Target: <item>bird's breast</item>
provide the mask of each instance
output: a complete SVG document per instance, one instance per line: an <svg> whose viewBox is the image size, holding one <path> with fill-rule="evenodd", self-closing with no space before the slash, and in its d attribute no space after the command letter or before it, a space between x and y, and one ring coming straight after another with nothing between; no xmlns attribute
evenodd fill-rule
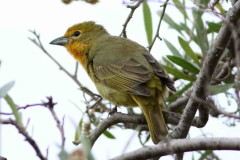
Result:
<svg viewBox="0 0 240 160"><path fill-rule="evenodd" d="M86 69L87 63L87 55L88 49L87 49L88 47L83 45L75 44L72 45L68 47L67 48L67 49L76 60Z"/></svg>

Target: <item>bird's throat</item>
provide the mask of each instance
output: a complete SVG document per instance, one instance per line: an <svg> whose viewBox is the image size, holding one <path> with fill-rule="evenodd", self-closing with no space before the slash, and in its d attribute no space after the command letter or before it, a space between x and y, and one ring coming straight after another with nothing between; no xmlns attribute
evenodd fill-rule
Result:
<svg viewBox="0 0 240 160"><path fill-rule="evenodd" d="M74 43L71 47L67 47L67 49L76 60L86 69L87 67L87 56L89 51L89 47L84 45L74 45Z"/></svg>

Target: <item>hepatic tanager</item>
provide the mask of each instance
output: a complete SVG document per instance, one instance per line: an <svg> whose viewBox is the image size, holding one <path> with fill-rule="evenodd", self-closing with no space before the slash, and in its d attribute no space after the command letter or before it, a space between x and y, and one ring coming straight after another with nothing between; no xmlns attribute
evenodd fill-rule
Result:
<svg viewBox="0 0 240 160"><path fill-rule="evenodd" d="M80 62L96 86L97 89L101 96L117 106L126 106L130 107L139 106L143 112L145 117L146 118L152 141L156 144L164 137L168 134L168 129L161 110L165 109L164 95L167 86L171 91L175 91L174 83L166 73L155 58L142 46L135 42L125 38L110 35L104 28L103 26L95 24L94 22L82 22L84 23L77 24L69 28L66 32L64 36L53 40L50 44L65 46L72 56Z"/></svg>

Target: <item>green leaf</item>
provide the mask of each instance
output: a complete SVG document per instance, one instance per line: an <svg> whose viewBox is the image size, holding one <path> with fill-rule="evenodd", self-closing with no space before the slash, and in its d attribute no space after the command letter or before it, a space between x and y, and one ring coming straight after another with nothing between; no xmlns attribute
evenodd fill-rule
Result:
<svg viewBox="0 0 240 160"><path fill-rule="evenodd" d="M196 5L197 3L200 8L202 6L205 7L203 6L207 7L207 5L209 1L210 0L194 0L194 2Z"/></svg>
<svg viewBox="0 0 240 160"><path fill-rule="evenodd" d="M150 8L147 2L145 1L144 0L142 7L143 5L143 13L145 28L147 34L148 44L150 45L152 42L152 36L153 32L152 23L152 18Z"/></svg>
<svg viewBox="0 0 240 160"><path fill-rule="evenodd" d="M208 26L207 33L214 33L212 32L218 33L222 25L222 23L221 22L217 23L213 22L206 22Z"/></svg>
<svg viewBox="0 0 240 160"><path fill-rule="evenodd" d="M231 88L235 87L234 86L234 84L225 84L221 85L212 85L209 87L210 93L210 95L215 95L220 93L224 93Z"/></svg>
<svg viewBox="0 0 240 160"><path fill-rule="evenodd" d="M22 118L20 111L19 113L17 107L14 102L12 98L8 95L7 96L6 94L5 99L7 103L10 107L15 118L17 123L23 127Z"/></svg>
<svg viewBox="0 0 240 160"><path fill-rule="evenodd" d="M172 54L178 57L182 57L178 50L175 48L175 46L171 44L168 40L164 39L164 41L168 48L171 52Z"/></svg>
<svg viewBox="0 0 240 160"><path fill-rule="evenodd" d="M195 81L195 77L193 77L189 75L182 72L176 68L174 68L164 65L162 65L165 70L169 73L178 78L181 79L187 80L192 82Z"/></svg>
<svg viewBox="0 0 240 160"><path fill-rule="evenodd" d="M203 153L202 153L200 158L199 159L199 160L203 160L207 159L207 155L208 156L214 153L213 152L212 150L208 150L206 151Z"/></svg>
<svg viewBox="0 0 240 160"><path fill-rule="evenodd" d="M189 28L187 24L183 23L180 23L180 25L183 31L185 31L187 35L191 35L191 39L197 44L198 44L198 40L197 36L193 33L192 29Z"/></svg>
<svg viewBox="0 0 240 160"><path fill-rule="evenodd" d="M74 141L75 139L75 141L79 140L82 133L82 129L83 117L82 117L79 122L78 127L76 128L75 135Z"/></svg>
<svg viewBox="0 0 240 160"><path fill-rule="evenodd" d="M183 24L185 23L180 23L181 30L185 31L188 35L189 33L190 35L191 31L188 26L189 25Z"/></svg>
<svg viewBox="0 0 240 160"><path fill-rule="evenodd" d="M103 133L105 136L111 139L116 139L114 135L108 131L106 129Z"/></svg>
<svg viewBox="0 0 240 160"><path fill-rule="evenodd" d="M193 12L194 22L194 26L196 30L198 41L197 41L198 43L197 44L199 45L202 52L203 55L204 53L204 56L207 52L209 44L208 45L207 33L205 28L204 25L202 18L202 14L203 12L199 10L193 9L192 14Z"/></svg>
<svg viewBox="0 0 240 160"><path fill-rule="evenodd" d="M178 37L178 40L181 46L185 52L187 56L188 56L193 59L193 60L196 64L200 65L200 63L199 63L197 55L194 53L192 49L186 41L180 37Z"/></svg>
<svg viewBox="0 0 240 160"><path fill-rule="evenodd" d="M165 65L166 65L172 68L173 66L174 68L174 64L166 58L164 57L162 57L162 58L165 63Z"/></svg>
<svg viewBox="0 0 240 160"><path fill-rule="evenodd" d="M163 18L163 19L169 26L177 31L181 34L182 34L181 30L181 26L176 23L175 24L175 20L174 22L173 19L167 14L165 14ZM158 15L161 15L161 11L160 14Z"/></svg>
<svg viewBox="0 0 240 160"><path fill-rule="evenodd" d="M178 0L172 0L174 3L176 7L183 15L185 19L188 19L187 13L186 12L185 5Z"/></svg>
<svg viewBox="0 0 240 160"><path fill-rule="evenodd" d="M70 100L69 102L78 110L83 114L85 113L81 110L81 107L77 105L77 104Z"/></svg>
<svg viewBox="0 0 240 160"><path fill-rule="evenodd" d="M167 58L174 63L178 65L184 69L185 69L193 73L197 74L199 73L199 69L189 62L184 59L174 56L172 56L168 55Z"/></svg>
<svg viewBox="0 0 240 160"><path fill-rule="evenodd" d="M170 27L171 28L172 28L182 35L184 36L182 32L183 31L185 31L189 36L190 32L192 32L191 29L189 29L187 25L183 23L180 23L180 25L176 23L175 22L169 15L165 13L164 17L163 18L164 22L166 22ZM158 13L161 17L161 12L159 12Z"/></svg>
<svg viewBox="0 0 240 160"><path fill-rule="evenodd" d="M183 87L183 88L179 90L174 94L172 96L168 97L166 101L171 102L175 101L178 97L181 97L184 93L186 91L194 84L191 82L187 84Z"/></svg>
<svg viewBox="0 0 240 160"><path fill-rule="evenodd" d="M15 82L14 81L10 81L12 82L9 82L2 87L0 89L0 98L2 98L6 96L7 96L7 94L12 87L13 87Z"/></svg>
<svg viewBox="0 0 240 160"><path fill-rule="evenodd" d="M218 4L215 5L216 9L217 7L218 9L219 10L221 14L225 14L226 10L222 7L222 5L218 3Z"/></svg>
<svg viewBox="0 0 240 160"><path fill-rule="evenodd" d="M180 96L184 94L183 93L189 89L191 86L192 88L193 83L191 82L187 84L183 87L183 88L176 93L176 94Z"/></svg>

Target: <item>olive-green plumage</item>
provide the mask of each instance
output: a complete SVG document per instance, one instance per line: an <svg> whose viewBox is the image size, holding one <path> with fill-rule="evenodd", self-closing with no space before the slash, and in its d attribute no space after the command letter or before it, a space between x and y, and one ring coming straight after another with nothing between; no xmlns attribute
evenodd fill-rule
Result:
<svg viewBox="0 0 240 160"><path fill-rule="evenodd" d="M61 37L51 42L53 44L61 45L65 46L68 50L83 66L92 80L95 84L97 89L102 97L109 100L112 103L119 106L126 106L130 107L139 106L142 110L147 121L152 141L156 144L168 133L168 129L163 117L162 110L165 109L164 96L167 87L175 92L173 82L165 72L154 57L142 46L128 39L123 38L110 35L103 27L92 22L84 22L70 27L63 37Z"/></svg>

